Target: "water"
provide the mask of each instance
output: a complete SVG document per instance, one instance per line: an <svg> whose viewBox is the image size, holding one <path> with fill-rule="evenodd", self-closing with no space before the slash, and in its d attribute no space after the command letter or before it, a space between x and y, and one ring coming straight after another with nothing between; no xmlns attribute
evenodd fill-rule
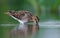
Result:
<svg viewBox="0 0 60 38"><path fill-rule="evenodd" d="M40 26L39 30L38 30L34 33L31 34L33 35L25 35L27 36L22 38L60 38L60 22L58 21L47 21L45 22L40 22L39 24L39 28ZM3 38L11 38L9 34L9 30L10 31L15 27L19 25L20 24L0 24L0 34L1 36L0 37ZM14 36L13 38L20 38L22 37L18 37Z"/></svg>

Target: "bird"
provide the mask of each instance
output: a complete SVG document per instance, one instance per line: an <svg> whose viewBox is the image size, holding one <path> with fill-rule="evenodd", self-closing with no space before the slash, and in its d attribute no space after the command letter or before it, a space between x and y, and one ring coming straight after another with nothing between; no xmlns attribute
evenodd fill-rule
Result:
<svg viewBox="0 0 60 38"><path fill-rule="evenodd" d="M10 16L14 19L18 21L20 23L18 27L17 26L18 30L19 30L18 33L19 35L20 32L19 31L21 31L21 33L24 32L23 36L25 34L26 36L27 33L32 34L30 33L37 31L35 30L39 29L39 24L38 26L39 18L38 17L33 15L32 12L24 10L14 11L16 10L11 10L6 13L6 14ZM34 23L33 26L31 25L24 24L28 22L33 22ZM12 29L14 30L15 29L16 31L16 28Z"/></svg>

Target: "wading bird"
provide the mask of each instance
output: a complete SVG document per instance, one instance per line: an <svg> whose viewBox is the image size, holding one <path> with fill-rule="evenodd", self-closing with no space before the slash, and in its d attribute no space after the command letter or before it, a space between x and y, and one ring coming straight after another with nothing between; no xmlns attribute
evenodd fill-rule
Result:
<svg viewBox="0 0 60 38"><path fill-rule="evenodd" d="M20 23L18 27L13 29L13 31L12 29L13 33L20 35L23 35L30 34L34 32L39 29L39 24L38 26L39 18L36 16L32 15L32 13L28 11L24 10L18 11L10 10L12 11L9 11L5 14L7 14L12 17L12 18L16 20ZM29 22L33 22L33 25L28 25L30 24L26 25L28 24L24 24ZM15 29L15 30L14 31L14 29Z"/></svg>

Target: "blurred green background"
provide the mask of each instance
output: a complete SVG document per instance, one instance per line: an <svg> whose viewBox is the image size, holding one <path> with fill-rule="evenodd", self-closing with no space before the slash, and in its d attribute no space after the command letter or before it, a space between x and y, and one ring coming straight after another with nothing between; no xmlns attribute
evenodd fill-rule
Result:
<svg viewBox="0 0 60 38"><path fill-rule="evenodd" d="M60 0L0 0L0 24L11 23L19 23L7 15L3 14L5 13L9 10L17 10L15 11L20 10L27 10L32 12L32 13L40 18L40 21L53 20L60 20L60 10L59 12L60 8Z"/></svg>
<svg viewBox="0 0 60 38"><path fill-rule="evenodd" d="M60 0L0 0L0 25L3 24L18 24L18 22L9 16L4 13L8 12L8 10L17 10L15 11L22 10L27 10L33 12L31 13L39 17L40 18L40 22L42 22L50 20L58 20L59 22L60 18ZM0 38L9 38L8 33L9 29L13 28L11 27L4 27L0 26ZM41 31L43 32L42 28Z"/></svg>

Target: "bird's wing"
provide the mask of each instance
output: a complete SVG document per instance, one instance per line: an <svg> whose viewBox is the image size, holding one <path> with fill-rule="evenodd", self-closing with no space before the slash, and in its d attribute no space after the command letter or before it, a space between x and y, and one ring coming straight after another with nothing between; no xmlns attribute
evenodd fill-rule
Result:
<svg viewBox="0 0 60 38"><path fill-rule="evenodd" d="M15 16L10 15L11 17L21 23L23 23L23 21L21 21L21 20L14 17Z"/></svg>

